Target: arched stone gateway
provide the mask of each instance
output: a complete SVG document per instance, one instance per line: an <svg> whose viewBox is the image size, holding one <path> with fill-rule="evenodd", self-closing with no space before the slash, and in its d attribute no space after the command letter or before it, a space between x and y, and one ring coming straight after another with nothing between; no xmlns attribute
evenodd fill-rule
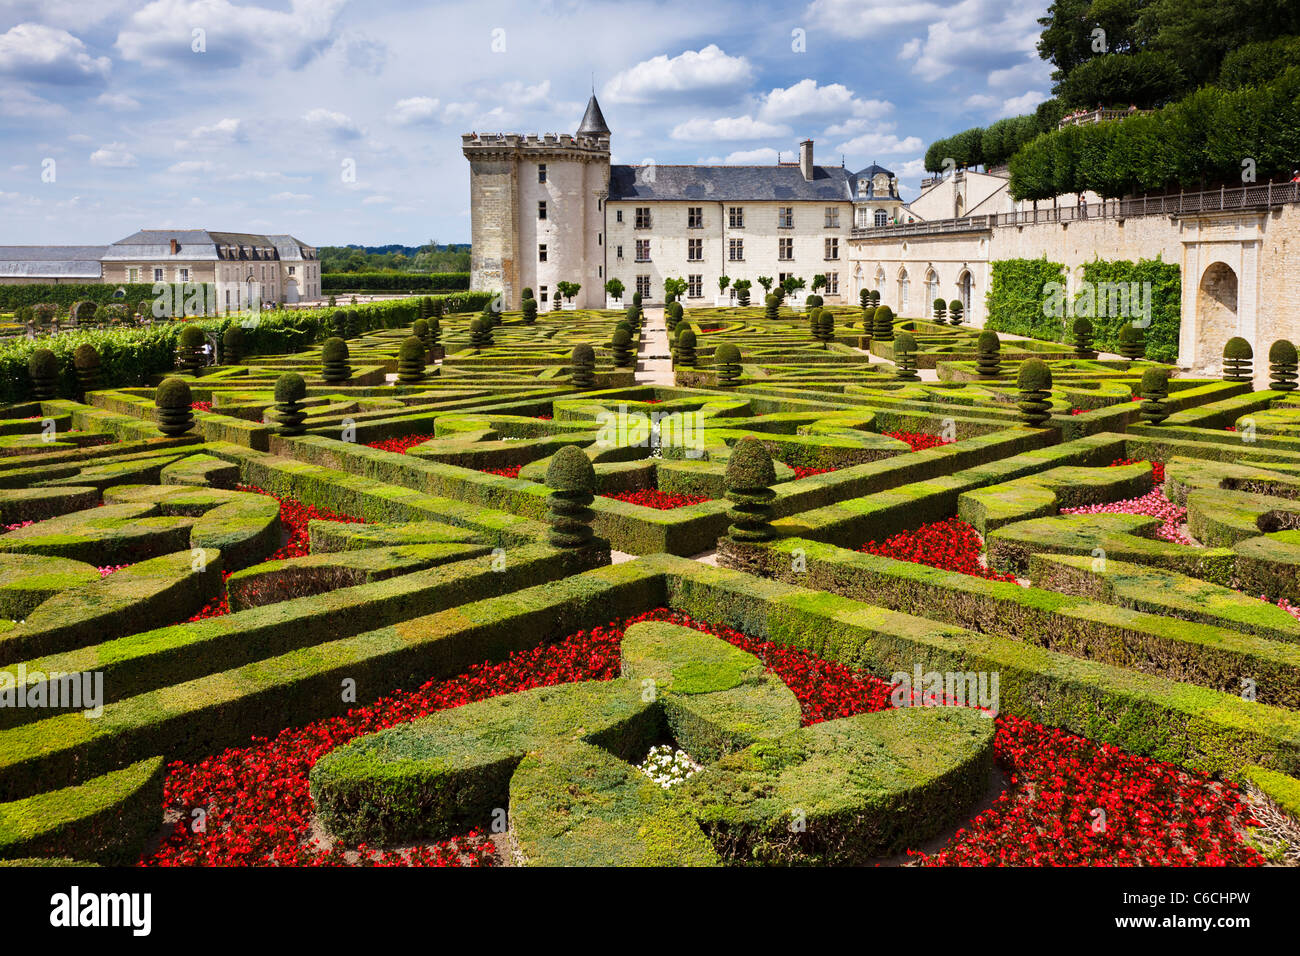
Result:
<svg viewBox="0 0 1300 956"><path fill-rule="evenodd" d="M972 285L973 281L970 270L963 270L959 276L957 282L958 297L963 305L963 309L966 315L970 317L971 311Z"/></svg>
<svg viewBox="0 0 1300 956"><path fill-rule="evenodd" d="M1222 261L1215 261L1204 271L1199 284L1196 309L1195 363L1197 367L1216 365L1224 342L1238 332L1238 277L1235 271Z"/></svg>

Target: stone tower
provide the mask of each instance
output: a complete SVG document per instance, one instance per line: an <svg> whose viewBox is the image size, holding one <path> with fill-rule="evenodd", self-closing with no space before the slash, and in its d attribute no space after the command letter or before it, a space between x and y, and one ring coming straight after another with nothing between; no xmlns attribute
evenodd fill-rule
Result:
<svg viewBox="0 0 1300 956"><path fill-rule="evenodd" d="M505 309L519 309L523 287L532 288L543 310L551 309L559 281L579 282L583 286L575 301L580 308L603 308L605 297L604 201L608 193L610 170L610 134L593 93L576 135L560 134L463 134L461 146L471 168L471 208L472 251L470 286L473 291L502 291ZM540 302L544 288L548 299Z"/></svg>

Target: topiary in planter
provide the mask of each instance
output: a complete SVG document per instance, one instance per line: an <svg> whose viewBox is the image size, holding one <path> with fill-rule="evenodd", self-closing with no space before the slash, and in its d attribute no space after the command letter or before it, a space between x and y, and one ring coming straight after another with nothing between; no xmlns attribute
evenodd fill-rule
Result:
<svg viewBox="0 0 1300 956"><path fill-rule="evenodd" d="M404 340L399 350L399 358L397 380L399 384L417 384L423 381L425 377L425 369L426 351L423 343L417 336L410 336Z"/></svg>
<svg viewBox="0 0 1300 956"><path fill-rule="evenodd" d="M325 382L334 383L347 381L351 377L352 371L348 363L349 351L344 339L337 337L331 337L325 341L322 347L322 378Z"/></svg>
<svg viewBox="0 0 1300 956"><path fill-rule="evenodd" d="M78 389L83 397L86 393L99 387L100 382L101 360L100 355L93 346L88 343L84 343L77 346L73 354L73 363L75 368L78 384Z"/></svg>
<svg viewBox="0 0 1300 956"><path fill-rule="evenodd" d="M614 366L621 368L630 367L633 363L633 354L630 347L631 336L628 330L623 327L615 328L611 342Z"/></svg>
<svg viewBox="0 0 1300 956"><path fill-rule="evenodd" d="M976 364L978 374L983 377L994 377L1001 374L1000 350L1000 340L995 331L988 330L980 333L977 340L977 353Z"/></svg>
<svg viewBox="0 0 1300 956"><path fill-rule="evenodd" d="M596 386L595 373L595 353L591 345L584 343L580 343L573 348L571 358L572 366L571 383L573 387L581 389L592 389Z"/></svg>
<svg viewBox="0 0 1300 956"><path fill-rule="evenodd" d="M1253 370L1252 366L1253 350L1250 344L1246 339L1239 337L1233 337L1228 340L1223 349L1223 380L1235 382L1249 382L1253 380Z"/></svg>
<svg viewBox="0 0 1300 956"><path fill-rule="evenodd" d="M946 301L940 298L935 298L932 304L934 320L939 323L944 323L947 318L948 307Z"/></svg>
<svg viewBox="0 0 1300 956"><path fill-rule="evenodd" d="M960 325L963 320L964 314L964 306L961 300L955 299L949 302L948 309L951 324L955 326Z"/></svg>
<svg viewBox="0 0 1300 956"><path fill-rule="evenodd" d="M182 378L167 378L155 389L155 404L158 410L159 431L167 437L175 437L189 432L194 424L192 409L192 397L190 387Z"/></svg>
<svg viewBox="0 0 1300 956"><path fill-rule="evenodd" d="M891 308L887 306L879 306L875 311L873 319L873 340L878 341L891 342L894 338L893 322L895 317Z"/></svg>
<svg viewBox="0 0 1300 956"><path fill-rule="evenodd" d="M303 424L307 416L303 411L302 401L306 396L306 382L300 374L293 372L286 372L278 377L275 386L274 393L279 430L282 435L291 436L302 435L305 430Z"/></svg>
<svg viewBox="0 0 1300 956"><path fill-rule="evenodd" d="M537 321L538 305L535 299L528 297L523 300L522 305L522 319L525 325L532 325Z"/></svg>
<svg viewBox="0 0 1300 956"><path fill-rule="evenodd" d="M52 351L46 348L37 348L31 354L28 361L28 373L31 381L33 398L37 400L51 400L56 398L60 371L58 360Z"/></svg>
<svg viewBox="0 0 1300 956"><path fill-rule="evenodd" d="M335 335L339 337L347 337L347 317L343 310L337 310L332 314L330 323Z"/></svg>
<svg viewBox="0 0 1300 956"><path fill-rule="evenodd" d="M592 520L595 514L589 506L594 499L596 476L591 462L583 451L575 445L565 445L554 455L548 465L545 482L551 492L547 498L547 521L550 526L548 540L551 546L564 549L577 549L593 544Z"/></svg>
<svg viewBox="0 0 1300 956"><path fill-rule="evenodd" d="M828 348L830 343L834 342L835 334L835 316L832 310L825 308L819 310L817 338L823 342L824 346Z"/></svg>
<svg viewBox="0 0 1300 956"><path fill-rule="evenodd" d="M693 330L685 327L677 338L677 362L684 367L691 368L695 366L697 358L696 351L697 338Z"/></svg>
<svg viewBox="0 0 1300 956"><path fill-rule="evenodd" d="M779 300L777 296L769 293L765 297L765 307L764 318L770 320L776 320L779 316Z"/></svg>
<svg viewBox="0 0 1300 956"><path fill-rule="evenodd" d="M222 335L223 355L223 362L227 365L238 364L244 353L245 344L243 329L238 324L230 324L224 331Z"/></svg>
<svg viewBox="0 0 1300 956"><path fill-rule="evenodd" d="M1299 363L1296 346L1288 340L1282 339L1273 343L1269 351L1270 373L1270 389L1280 391L1288 391L1297 389L1297 371Z"/></svg>
<svg viewBox="0 0 1300 956"><path fill-rule="evenodd" d="M177 341L177 365L195 376L199 375L203 364L202 348L206 340L202 331L198 326L186 324L181 328Z"/></svg>
<svg viewBox="0 0 1300 956"><path fill-rule="evenodd" d="M723 343L716 348L714 355L714 362L717 369L717 388L734 388L738 383L742 371L741 362L741 354L737 346L732 343Z"/></svg>
<svg viewBox="0 0 1300 956"><path fill-rule="evenodd" d="M1140 385L1140 395L1143 400L1138 411L1143 421L1148 424L1157 425L1164 421L1169 415L1169 408L1166 402L1168 395L1168 371L1162 368L1150 368L1144 371Z"/></svg>
<svg viewBox="0 0 1300 956"><path fill-rule="evenodd" d="M894 353L896 368L896 379L903 381L919 381L920 377L917 371L917 361L916 357L917 345L916 341L910 333L905 331L899 333L894 339Z"/></svg>
<svg viewBox="0 0 1300 956"><path fill-rule="evenodd" d="M1039 427L1050 420L1050 396L1052 381L1050 369L1041 359L1030 359L1021 363L1017 378L1017 384L1020 394L1020 400L1018 404L1020 421L1032 427Z"/></svg>
<svg viewBox="0 0 1300 956"><path fill-rule="evenodd" d="M1145 358L1145 335L1142 329L1134 326L1129 322L1121 327L1118 338L1119 342L1118 347L1119 354L1129 361L1139 360Z"/></svg>
<svg viewBox="0 0 1300 956"><path fill-rule="evenodd" d="M772 502L775 496L776 475L771 456L765 446L756 438L748 436L743 438L733 447L724 476L726 495L731 504L728 514L731 523L728 529L729 538L738 542L759 542L772 540L776 535L771 523L773 516Z"/></svg>
<svg viewBox="0 0 1300 956"><path fill-rule="evenodd" d="M1097 359L1098 353L1092 348L1094 332L1091 321L1085 317L1079 317L1074 320L1072 327L1074 349L1077 357L1084 359Z"/></svg>

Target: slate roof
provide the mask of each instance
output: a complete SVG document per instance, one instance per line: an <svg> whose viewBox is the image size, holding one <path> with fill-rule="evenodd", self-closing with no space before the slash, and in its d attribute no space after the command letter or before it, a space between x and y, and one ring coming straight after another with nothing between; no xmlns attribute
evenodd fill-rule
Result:
<svg viewBox="0 0 1300 956"><path fill-rule="evenodd" d="M103 246L0 246L0 277L49 278L83 278L100 279L102 274L100 260L107 248Z"/></svg>
<svg viewBox="0 0 1300 956"><path fill-rule="evenodd" d="M659 165L653 166L611 165L609 200L679 201L684 200L727 201L850 201L852 197L852 176L842 167L814 166L814 179L805 180L799 165L753 166Z"/></svg>
<svg viewBox="0 0 1300 956"><path fill-rule="evenodd" d="M275 250L274 259L303 260L302 248L312 248L287 234L271 235L184 229L178 230L141 230L112 244L102 257L106 261L169 260L178 261L214 261L220 258L219 249L228 246L241 246ZM176 254L171 253L170 242L173 238L179 242L179 248Z"/></svg>
<svg viewBox="0 0 1300 956"><path fill-rule="evenodd" d="M588 104L583 118L577 131L577 135L610 135L610 131L606 123L596 98L593 92Z"/></svg>

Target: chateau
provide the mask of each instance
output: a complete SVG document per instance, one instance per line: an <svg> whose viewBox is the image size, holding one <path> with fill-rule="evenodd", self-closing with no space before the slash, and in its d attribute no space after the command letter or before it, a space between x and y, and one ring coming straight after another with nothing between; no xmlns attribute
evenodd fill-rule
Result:
<svg viewBox="0 0 1300 956"><path fill-rule="evenodd" d="M575 135L465 134L461 146L471 168L472 289L502 291L507 308L518 308L522 289L532 287L543 309L551 308L558 281L580 282L576 306L595 309L607 305L604 284L615 277L650 303L662 299L664 277L687 279L686 305L715 303L720 275L753 282L755 302L762 300L757 277L827 275L826 303L856 304L860 289L875 289L901 316L927 316L934 298L962 300L969 323L983 325L993 261L1042 257L1064 264L1068 295L1079 290L1084 264L1095 259L1159 259L1179 264L1183 281L1179 363L1202 372L1216 369L1224 340L1244 336L1261 355L1276 338L1300 338L1300 184L1247 184L1237 189L1103 201L1091 195L1061 197L1051 206L1013 202L1005 173L963 170L924 181L921 195L905 205L892 172L874 164L854 174L842 166L816 166L812 140L802 142L797 161L766 166L620 165L610 163L610 131L593 94Z"/></svg>

